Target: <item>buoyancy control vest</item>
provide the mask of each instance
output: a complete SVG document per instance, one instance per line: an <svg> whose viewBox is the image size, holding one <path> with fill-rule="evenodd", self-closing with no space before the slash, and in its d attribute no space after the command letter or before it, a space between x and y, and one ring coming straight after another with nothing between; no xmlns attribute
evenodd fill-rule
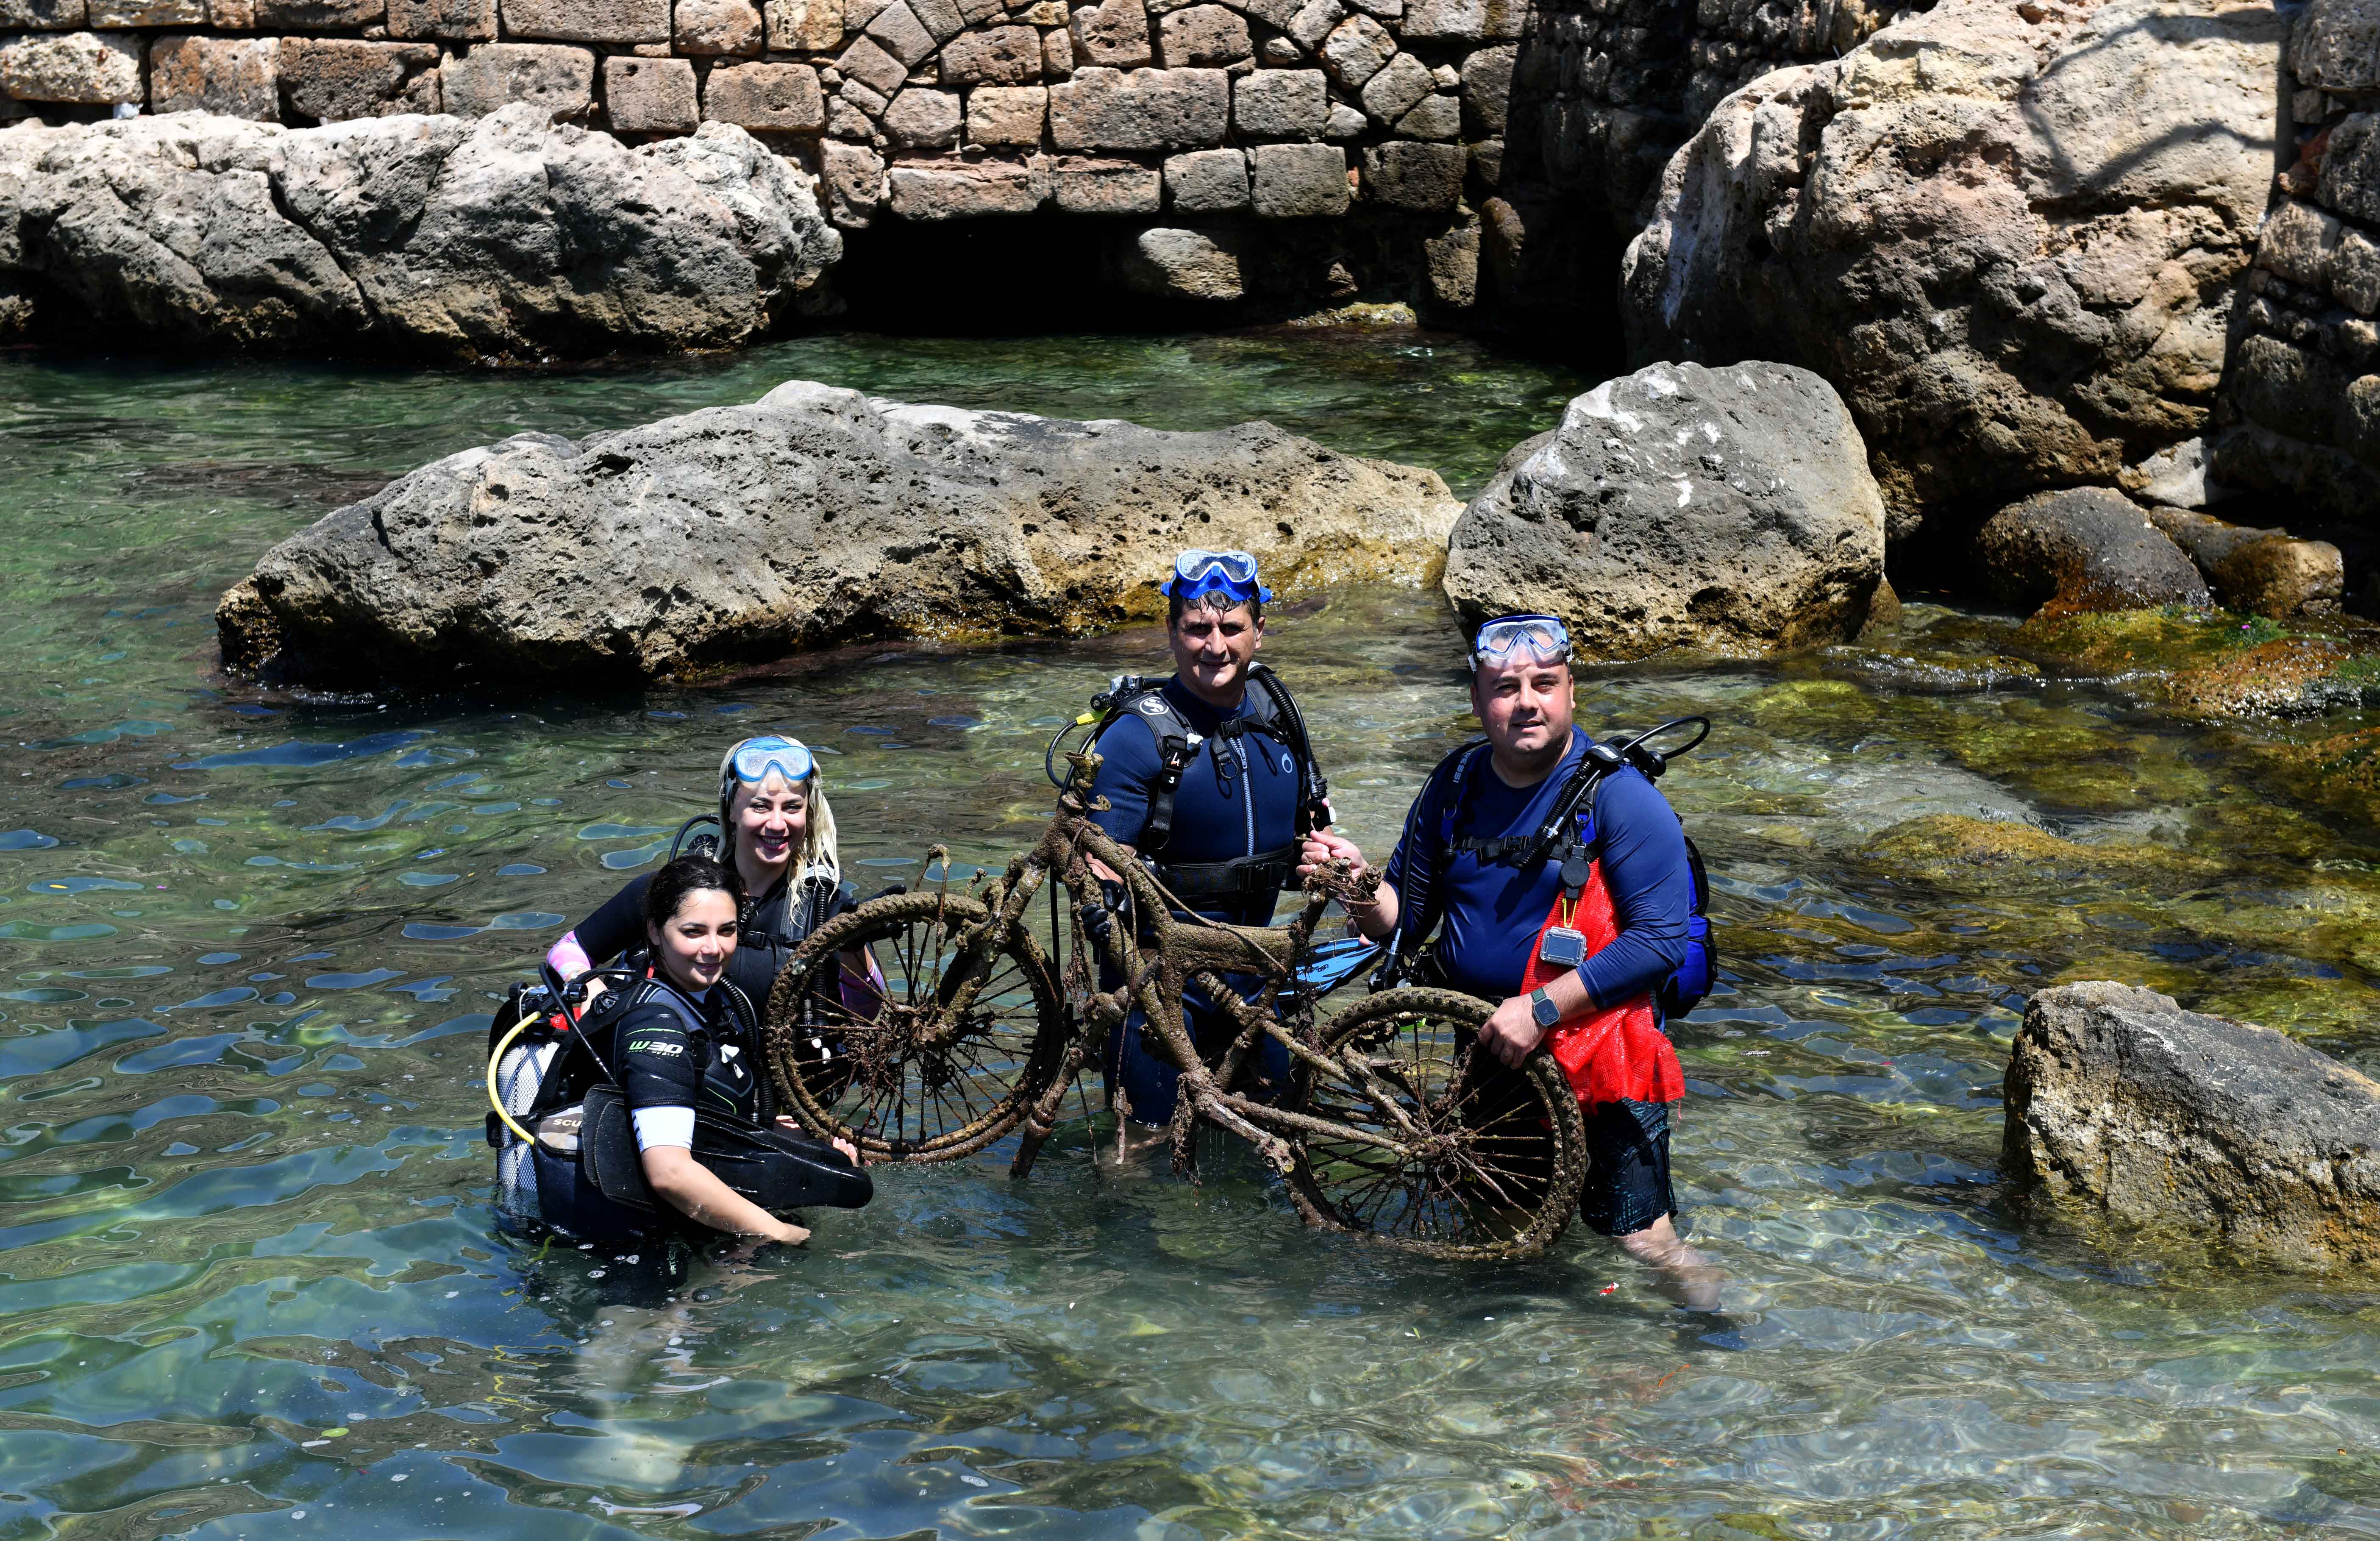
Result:
<svg viewBox="0 0 2380 1541"><path fill-rule="evenodd" d="M686 1053L701 1073L719 1046L706 1018L665 982L631 969L599 970L612 988L574 1020L566 998L549 984L518 986L490 1026L495 1082L509 1119L491 1111L487 1135L501 1161L499 1204L508 1215L527 1219L515 1170L529 1170L515 1123L535 1137L540 1158L574 1161L584 1183L622 1211L622 1224L682 1223L646 1182L616 1056L625 1033L658 1008L668 1009L686 1022ZM872 1178L829 1144L775 1125L774 1086L758 1050L757 1015L744 992L723 978L719 985L739 1051L753 1054L754 1094L748 1109L731 1113L705 1103L698 1107L691 1155L735 1191L771 1212L819 1205L858 1208L872 1198ZM536 1090L524 1098L520 1091L532 1081Z"/></svg>
<svg viewBox="0 0 2380 1541"><path fill-rule="evenodd" d="M1295 837L1287 844L1218 862L1169 862L1163 857L1172 837L1175 798L1185 770L1207 740L1184 717L1164 691L1170 676L1118 675L1089 704L1099 714L1090 737L1094 743L1124 716L1140 717L1156 738L1161 765L1139 836L1130 843L1167 888L1182 899L1276 892L1293 886L1303 837L1330 821L1329 785L1314 756L1303 714L1288 687L1267 664L1250 663L1247 691L1240 713L1222 721L1214 737L1262 734L1281 743L1294 759L1299 783Z"/></svg>
<svg viewBox="0 0 2380 1541"><path fill-rule="evenodd" d="M1487 864L1526 869L1547 861L1560 862L1561 891L1555 914L1540 930L1540 945L1566 906L1576 912L1591 881L1599 889L1594 793L1607 775L1627 766L1657 783L1670 761L1699 746L1710 730L1707 718L1676 719L1631 739L1589 744L1538 828L1525 834L1482 839L1454 835L1460 817L1479 775L1485 773L1489 746L1484 738L1472 740L1441 760L1426 784L1439 789L1436 842L1410 864L1401 907L1387 962L1374 978L1375 989L1399 982L1443 916L1443 874L1454 855L1469 853ZM1706 997L1717 974L1715 936L1708 916L1708 881L1704 859L1690 834L1684 837L1693 891L1685 956L1653 993L1663 1022L1683 1017ZM1702 731L1683 746L1665 752L1650 746L1659 734L1693 722ZM1573 967L1591 953L1582 950L1578 956L1554 959Z"/></svg>

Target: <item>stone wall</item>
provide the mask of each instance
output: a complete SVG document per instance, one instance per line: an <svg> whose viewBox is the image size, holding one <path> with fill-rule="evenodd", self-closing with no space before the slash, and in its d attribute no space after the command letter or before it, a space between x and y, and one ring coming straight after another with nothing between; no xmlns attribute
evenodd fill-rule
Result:
<svg viewBox="0 0 2380 1541"><path fill-rule="evenodd" d="M2295 518L2338 517L2368 526L2380 504L2380 0L2313 0L2298 18L2289 49L2289 92L2284 118L2295 162L2280 172L2240 311L2242 324L2225 382L2224 429L2214 443L2213 469L2224 482L2293 495Z"/></svg>
<svg viewBox="0 0 2380 1541"><path fill-rule="evenodd" d="M1536 327L1554 319L1607 337L1615 332L1612 299L1620 250L1648 219L1664 167L1726 94L1777 67L1836 57L1898 17L1929 9L1934 0L1540 0L1528 10L1513 52L1513 81L1502 141L1480 147L1498 162L1481 190L1488 291L1522 325Z"/></svg>
<svg viewBox="0 0 2380 1541"><path fill-rule="evenodd" d="M1307 301L1400 297L1458 313L1478 301L1483 237L1512 300L1606 310L1620 221L1642 204L1667 157L1721 93L1767 67L1857 42L1888 14L1867 0L0 0L0 116L69 118L199 109L295 125L418 112L475 117L521 100L629 139L689 133L706 119L740 125L822 179L836 224L853 230L1044 212L1109 221L1087 273L1172 300L1234 300L1272 291ZM1544 255L1575 243L1544 210L1565 203L1589 226L1592 263Z"/></svg>

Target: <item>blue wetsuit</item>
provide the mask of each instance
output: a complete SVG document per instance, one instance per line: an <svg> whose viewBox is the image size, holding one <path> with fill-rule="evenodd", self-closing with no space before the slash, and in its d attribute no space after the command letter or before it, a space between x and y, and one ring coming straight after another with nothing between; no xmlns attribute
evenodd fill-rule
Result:
<svg viewBox="0 0 2380 1541"><path fill-rule="evenodd" d="M1384 877L1403 904L1427 905L1443 915L1433 956L1451 987L1498 1003L1520 992L1530 953L1560 890L1560 862L1548 859L1528 869L1485 862L1473 851L1446 855L1439 847L1448 797L1455 798L1454 841L1529 836L1540 829L1590 740L1574 727L1570 749L1555 771L1531 787L1512 788L1497 774L1484 749L1472 758L1466 775L1433 774L1415 801ZM1619 936L1577 969L1596 1006L1608 1008L1656 989L1685 959L1694 892L1684 834L1676 815L1652 783L1631 767L1603 774L1593 793L1594 851L1612 902ZM1610 1235L1642 1230L1674 1208L1669 1176L1669 1111L1664 1104L1621 1102L1587 1115L1592 1168L1581 1207L1586 1222Z"/></svg>
<svg viewBox="0 0 2380 1541"><path fill-rule="evenodd" d="M1228 733L1224 722L1245 709L1223 714L1193 695L1176 677L1162 687L1168 704L1202 740L1187 762L1174 797L1170 836L1159 858L1165 864L1207 864L1254 855L1292 844L1296 840L1301 784L1294 749L1268 732ZM1111 838L1139 849L1162 763L1157 722L1136 711L1113 723L1096 743L1102 759L1093 789L1112 806L1090 817ZM1135 1122L1162 1125L1172 1114L1177 1070L1143 1042L1141 1013L1135 1013L1111 1033L1105 1068L1111 1091L1122 1090ZM1227 923L1260 926L1269 923L1280 894L1211 894L1196 901L1198 915ZM1185 1022L1203 1050L1218 1050L1236 1031L1228 1017L1194 984L1184 993ZM1275 1086L1285 1081L1289 1069L1287 1050L1268 1038L1257 1053L1258 1075ZM1257 977L1231 975L1225 982L1251 1000L1260 984Z"/></svg>

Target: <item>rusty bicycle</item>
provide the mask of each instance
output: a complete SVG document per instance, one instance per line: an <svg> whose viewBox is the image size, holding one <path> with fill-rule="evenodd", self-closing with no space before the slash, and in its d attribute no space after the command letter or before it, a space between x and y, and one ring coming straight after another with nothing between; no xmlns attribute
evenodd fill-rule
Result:
<svg viewBox="0 0 2380 1541"><path fill-rule="evenodd" d="M1489 1004L1456 991L1407 988L1375 994L1327 1016L1306 967L1320 949L1314 933L1331 900L1366 897L1377 873L1351 880L1341 863L1305 879L1301 908L1285 927L1236 927L1173 914L1158 879L1092 821L1097 753L1075 752L1051 819L1034 846L967 889L942 886L873 899L818 929L779 973L767 1007L766 1044L783 1099L814 1135L852 1140L872 1160L933 1162L968 1156L1016 1132L1012 1175L1025 1177L1058 1123L1066 1094L1100 1058L1109 1032L1136 1008L1160 1052L1182 1072L1169 1140L1175 1171L1196 1177L1196 1130L1213 1126L1248 1142L1281 1178L1305 1220L1443 1258L1526 1257L1551 1245L1575 1213L1587 1163L1579 1106L1559 1066L1541 1050L1512 1071L1475 1045ZM1183 989L1195 980L1228 1012L1236 1031L1220 1050L1202 1054L1183 1019ZM1257 1052L1268 1037L1285 1047L1292 1068L1285 1086L1257 1084ZM1034 901L1050 891L1050 949L1035 935ZM859 954L873 964L872 982L855 991L846 960ZM1122 880L1123 905L1110 910L1097 867ZM1253 1001L1225 987L1225 975L1262 978Z"/></svg>

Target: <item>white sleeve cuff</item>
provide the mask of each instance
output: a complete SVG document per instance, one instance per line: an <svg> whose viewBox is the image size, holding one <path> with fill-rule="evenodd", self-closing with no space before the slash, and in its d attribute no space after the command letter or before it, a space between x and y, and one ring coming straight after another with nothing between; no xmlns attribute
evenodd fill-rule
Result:
<svg viewBox="0 0 2380 1541"><path fill-rule="evenodd" d="M635 1134L640 1152L661 1147L690 1148L695 1126L696 1112L691 1107L658 1107L633 1110L632 1119Z"/></svg>

